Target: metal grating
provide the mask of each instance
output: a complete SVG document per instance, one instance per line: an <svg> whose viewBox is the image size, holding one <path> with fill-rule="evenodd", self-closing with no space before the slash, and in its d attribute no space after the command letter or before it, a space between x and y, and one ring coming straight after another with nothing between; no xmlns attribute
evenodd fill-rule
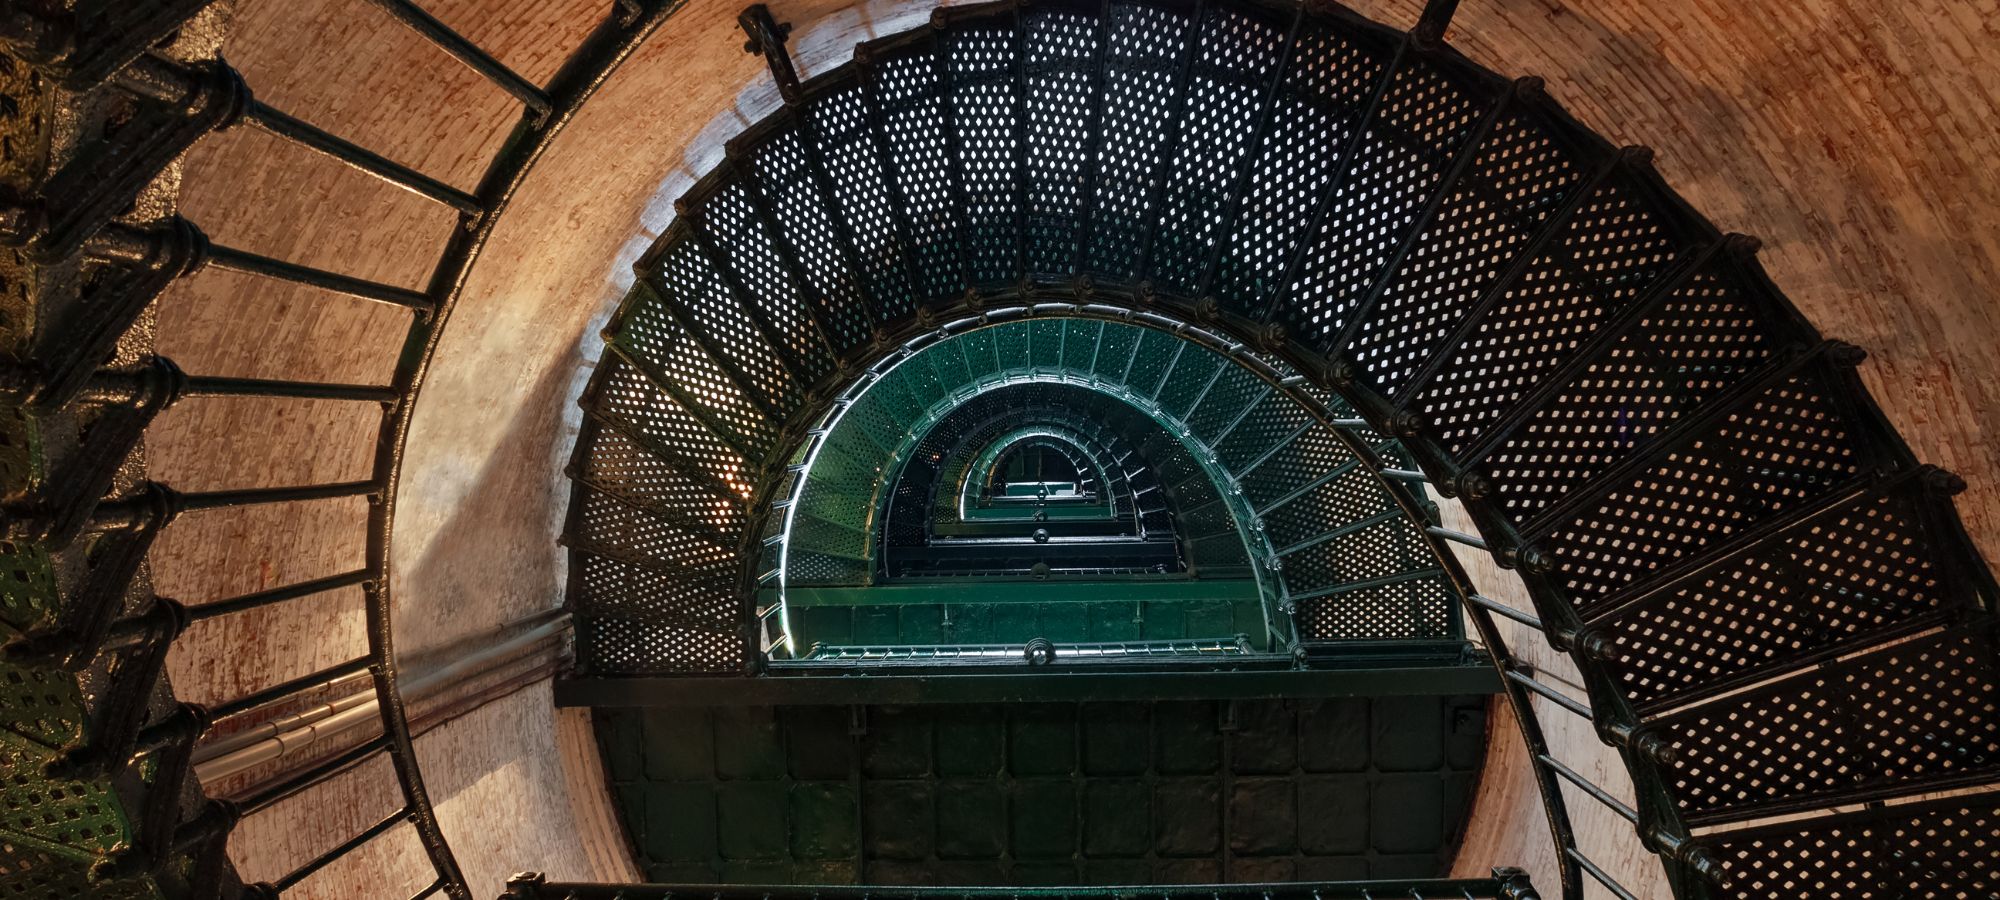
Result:
<svg viewBox="0 0 2000 900"><path fill-rule="evenodd" d="M761 402L800 411L779 427L726 404L694 414L673 396L763 377L727 349L705 367L644 358L607 363L619 380L595 414L646 451L679 450L744 496L776 458L814 444L839 514L786 507L787 535L825 544L788 562L821 578L867 578L871 509L896 487L877 463L926 445L916 424L1002 377L1073 381L1174 421L1196 446L1156 470L1196 567L1254 516L1266 568L1306 640L1357 633L1452 634L1456 576L1438 541L1463 539L1523 572L1546 636L1576 662L1600 731L1621 741L1639 791L1636 811L1683 891L1719 891L1721 838L1693 830L1997 780L1989 764L1992 580L1952 515L1950 476L1919 466L1882 421L1852 370L1862 355L1818 336L1763 277L1747 240L1721 234L1664 186L1643 150L1614 148L1584 129L1530 79L1507 81L1438 42L1439 3L1416 35L1400 35L1336 10L1117 1L1103 6L975 6L939 11L930 33L876 40L856 63L799 86L799 102L737 142L754 172L708 178L686 199L691 210L725 202L739 181L769 203L783 239L731 245L726 254L782 257L727 265L751 294L786 291L777 273L802 273L830 326L810 365L831 373L835 356L875 369L840 383L879 383L880 401L850 392L858 436L813 435L822 418L788 396ZM1466 504L1478 536L1428 529L1429 502L1383 480L1428 478ZM1209 467L1224 473L1216 502L1194 497ZM1872 870L1878 896L1895 895L1905 876ZM1314 425L1305 407L1348 421L1339 434ZM670 390L645 374L687 374Z"/></svg>

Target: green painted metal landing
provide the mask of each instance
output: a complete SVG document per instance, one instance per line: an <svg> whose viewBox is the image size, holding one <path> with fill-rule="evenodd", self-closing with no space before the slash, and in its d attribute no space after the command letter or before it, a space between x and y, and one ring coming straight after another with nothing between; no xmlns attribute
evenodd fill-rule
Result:
<svg viewBox="0 0 2000 900"><path fill-rule="evenodd" d="M1536 900L1539 896L1524 873L1514 869L1496 869L1490 879L1278 883L1258 885L1195 885L1167 888L1144 886L1062 886L1032 890L948 887L927 888L674 885L661 884L629 885L553 883L530 873L511 880L504 900L762 900L1021 900L1025 898L1061 898L1065 900L1390 900Z"/></svg>
<svg viewBox="0 0 2000 900"><path fill-rule="evenodd" d="M1488 699L1477 696L1211 701L1024 702L937 704L754 705L752 697L712 708L597 709L596 718L614 796L648 878L660 882L775 884L952 884L967 885L1184 884L1435 877L1449 870L1485 754ZM976 682L976 677L929 679L934 683ZM745 686L778 680L737 678Z"/></svg>

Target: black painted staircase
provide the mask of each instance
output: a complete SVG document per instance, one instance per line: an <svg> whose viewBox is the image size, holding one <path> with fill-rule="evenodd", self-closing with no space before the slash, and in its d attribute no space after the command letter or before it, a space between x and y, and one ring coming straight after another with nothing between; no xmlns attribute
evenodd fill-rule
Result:
<svg viewBox="0 0 2000 900"><path fill-rule="evenodd" d="M1420 478L1464 504L1481 535L1454 535L1406 515L1432 538L1482 547L1528 582L1537 609L1498 612L1536 627L1584 673L1590 703L1569 700L1624 757L1639 793L1627 814L1684 896L1975 895L2000 886L2000 861L1981 831L1999 794L1920 800L1933 791L1987 786L2000 774L1991 578L1951 513L1956 479L1914 461L1855 378L1860 351L1819 337L1761 273L1751 240L1719 233L1664 185L1642 149L1611 147L1563 112L1534 79L1507 81L1437 40L1448 3L1408 35L1330 9L1238 3L1042 3L941 9L929 28L865 43L852 63L797 82L777 27L755 7L743 21L772 64L786 106L731 143L728 161L683 198L679 218L638 265L640 284L607 331L607 358L583 401L605 431L652 435L650 479L729 500L731 534L781 538L767 511L829 396L938 342L1019 320L1132 322L1227 355L1331 431L1359 428L1396 439L1405 467L1361 454L1383 484ZM629 667L674 638L619 619L625 586L586 577L575 601L587 644L603 635ZM754 536L715 556L704 609L758 581ZM722 666L757 655L740 606L700 639ZM1576 774L1545 760L1546 779ZM587 435L577 465L595 465Z"/></svg>

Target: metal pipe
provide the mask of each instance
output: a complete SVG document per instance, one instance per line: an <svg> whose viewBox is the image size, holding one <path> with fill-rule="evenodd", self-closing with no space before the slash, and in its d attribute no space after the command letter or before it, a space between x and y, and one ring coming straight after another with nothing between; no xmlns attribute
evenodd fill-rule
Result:
<svg viewBox="0 0 2000 900"><path fill-rule="evenodd" d="M1466 602L1538 630L1543 630L1543 624L1539 617L1513 608L1479 594L1469 594L1464 598Z"/></svg>
<svg viewBox="0 0 2000 900"><path fill-rule="evenodd" d="M386 402L397 402L400 398L395 388L388 386L307 382L209 376L190 376L183 391L184 396L234 397L264 397L294 399L317 399Z"/></svg>
<svg viewBox="0 0 2000 900"><path fill-rule="evenodd" d="M1425 531L1433 536L1480 550L1488 550L1489 548L1485 541L1479 537L1439 526L1426 526Z"/></svg>
<svg viewBox="0 0 2000 900"><path fill-rule="evenodd" d="M198 767L251 746L272 742L284 744L286 734L303 733L307 727L358 706L373 703L373 693L362 691L342 696L336 700L238 732L223 740L197 748L193 756ZM345 685L368 678L367 673L363 672L343 677L327 684L329 688ZM214 774L207 777L220 778L224 775Z"/></svg>
<svg viewBox="0 0 2000 900"><path fill-rule="evenodd" d="M551 97L539 87L535 86L424 10L408 0L372 0L372 2L451 56L501 88L535 112L537 119L546 119L553 109Z"/></svg>
<svg viewBox="0 0 2000 900"><path fill-rule="evenodd" d="M345 734L378 720L379 710L373 692L362 692L321 708L325 710L338 710L320 716L306 724L207 760L198 760L195 771L198 779L206 783L235 775L260 765L286 757L319 743L330 736Z"/></svg>
<svg viewBox="0 0 2000 900"><path fill-rule="evenodd" d="M1589 707L1576 700L1558 692L1516 668L1507 670L1507 677L1533 692L1549 700L1567 711L1587 720L1593 720L1592 712Z"/></svg>
<svg viewBox="0 0 2000 900"><path fill-rule="evenodd" d="M1638 900L1637 897L1574 847L1568 847L1564 849L1565 855L1577 864L1580 868L1621 900Z"/></svg>
<svg viewBox="0 0 2000 900"><path fill-rule="evenodd" d="M211 712L212 718L217 721L238 715L288 695L319 684L330 684L340 679L366 671L371 657L364 655L343 663L283 682L214 708Z"/></svg>
<svg viewBox="0 0 2000 900"><path fill-rule="evenodd" d="M1606 791L1548 754L1541 754L1536 757L1538 763L1548 767L1564 779L1577 787L1621 817L1636 825L1640 824L1636 810L1611 795Z"/></svg>
<svg viewBox="0 0 2000 900"><path fill-rule="evenodd" d="M430 311L435 305L429 295L419 291L379 283L271 258L218 244L211 244L207 262L220 268L291 282L365 300L424 311Z"/></svg>
<svg viewBox="0 0 2000 900"><path fill-rule="evenodd" d="M244 772L256 766L294 754L306 748L366 726L379 720L380 710L375 692L365 691L336 700L195 751L196 775L202 782L210 782ZM569 614L558 609L530 619L535 625L510 638L455 657L451 661L408 677L401 686L406 698L419 701L486 672L569 628Z"/></svg>
<svg viewBox="0 0 2000 900"><path fill-rule="evenodd" d="M291 487L258 488L188 493L179 495L180 508L185 511L215 509L275 503L308 501L356 496L380 492L381 486L377 480L370 480Z"/></svg>
<svg viewBox="0 0 2000 900"><path fill-rule="evenodd" d="M276 603L359 584L368 580L369 571L362 569L340 574L284 586L190 607L187 612L192 623L258 608Z"/></svg>
<svg viewBox="0 0 2000 900"><path fill-rule="evenodd" d="M260 811L298 794L308 788L361 763L371 756L387 749L389 744L387 737L376 737L304 769L289 773L279 781L237 801L244 817Z"/></svg>
<svg viewBox="0 0 2000 900"><path fill-rule="evenodd" d="M251 100L244 113L243 120L272 134L289 140L398 187L471 215L481 215L482 208L478 200L470 194L421 173L258 101Z"/></svg>
<svg viewBox="0 0 2000 900"><path fill-rule="evenodd" d="M340 857L388 831L396 825L408 820L410 812L405 806L356 835L317 856L280 878L274 885L280 891L289 889Z"/></svg>

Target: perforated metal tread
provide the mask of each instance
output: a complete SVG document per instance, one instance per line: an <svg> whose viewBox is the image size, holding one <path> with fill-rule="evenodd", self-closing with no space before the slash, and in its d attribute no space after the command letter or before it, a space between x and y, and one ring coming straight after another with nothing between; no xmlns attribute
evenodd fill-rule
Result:
<svg viewBox="0 0 2000 900"><path fill-rule="evenodd" d="M1917 466L1851 373L1859 355L1823 341L1766 279L1744 242L1726 238L1663 185L1641 153L1617 150L1582 128L1532 83L1510 83L1456 54L1328 8L1303 13L1219 4L1043 5L946 9L932 30L873 43L861 62L805 86L798 111L758 124L732 145L743 165L708 177L687 197L691 210L740 196L780 240L729 247L712 262L746 285L754 272L800 272L813 284L785 286L819 322L821 367L959 318L1035 302L1043 315L1110 316L1165 309L1290 365L1311 390L1333 390L1376 427L1412 435L1404 461L1449 486L1480 485L1467 504L1502 560L1521 564L1551 633L1579 652L1599 720L1654 735L1676 723L1722 721L1744 687L1836 722L1864 722L1884 702L1906 713L1884 726L1909 745L1948 748L1949 766L1892 762L1841 787L1782 774L1851 754L1854 728L1809 729L1705 753L1703 729L1669 737L1670 755L1627 754L1641 785L1660 785L1666 804L1645 814L1716 826L1867 797L1899 803L1933 788L1991 783L1993 581L1952 513L1952 479ZM1722 854L1727 896L1786 896L1797 875L1772 856L1734 852L1730 838L1695 838ZM1286 423L1252 407L1216 453L1278 474L1313 457L1301 449L1266 453ZM1908 868L1877 868L1825 896L1893 896L1935 884ZM1157 378L1171 365L1173 339L1149 330L1126 379ZM707 445L786 429L743 420L735 402L716 412ZM1830 818L1760 826L1767 842L1828 840ZM680 390L726 393L758 373L717 374L726 351ZM1918 664L1902 639L1960 648L1953 665ZM1851 686L1879 675L1899 686L1887 702ZM1991 842L1955 845L1990 873ZM662 246L688 239L678 224Z"/></svg>

